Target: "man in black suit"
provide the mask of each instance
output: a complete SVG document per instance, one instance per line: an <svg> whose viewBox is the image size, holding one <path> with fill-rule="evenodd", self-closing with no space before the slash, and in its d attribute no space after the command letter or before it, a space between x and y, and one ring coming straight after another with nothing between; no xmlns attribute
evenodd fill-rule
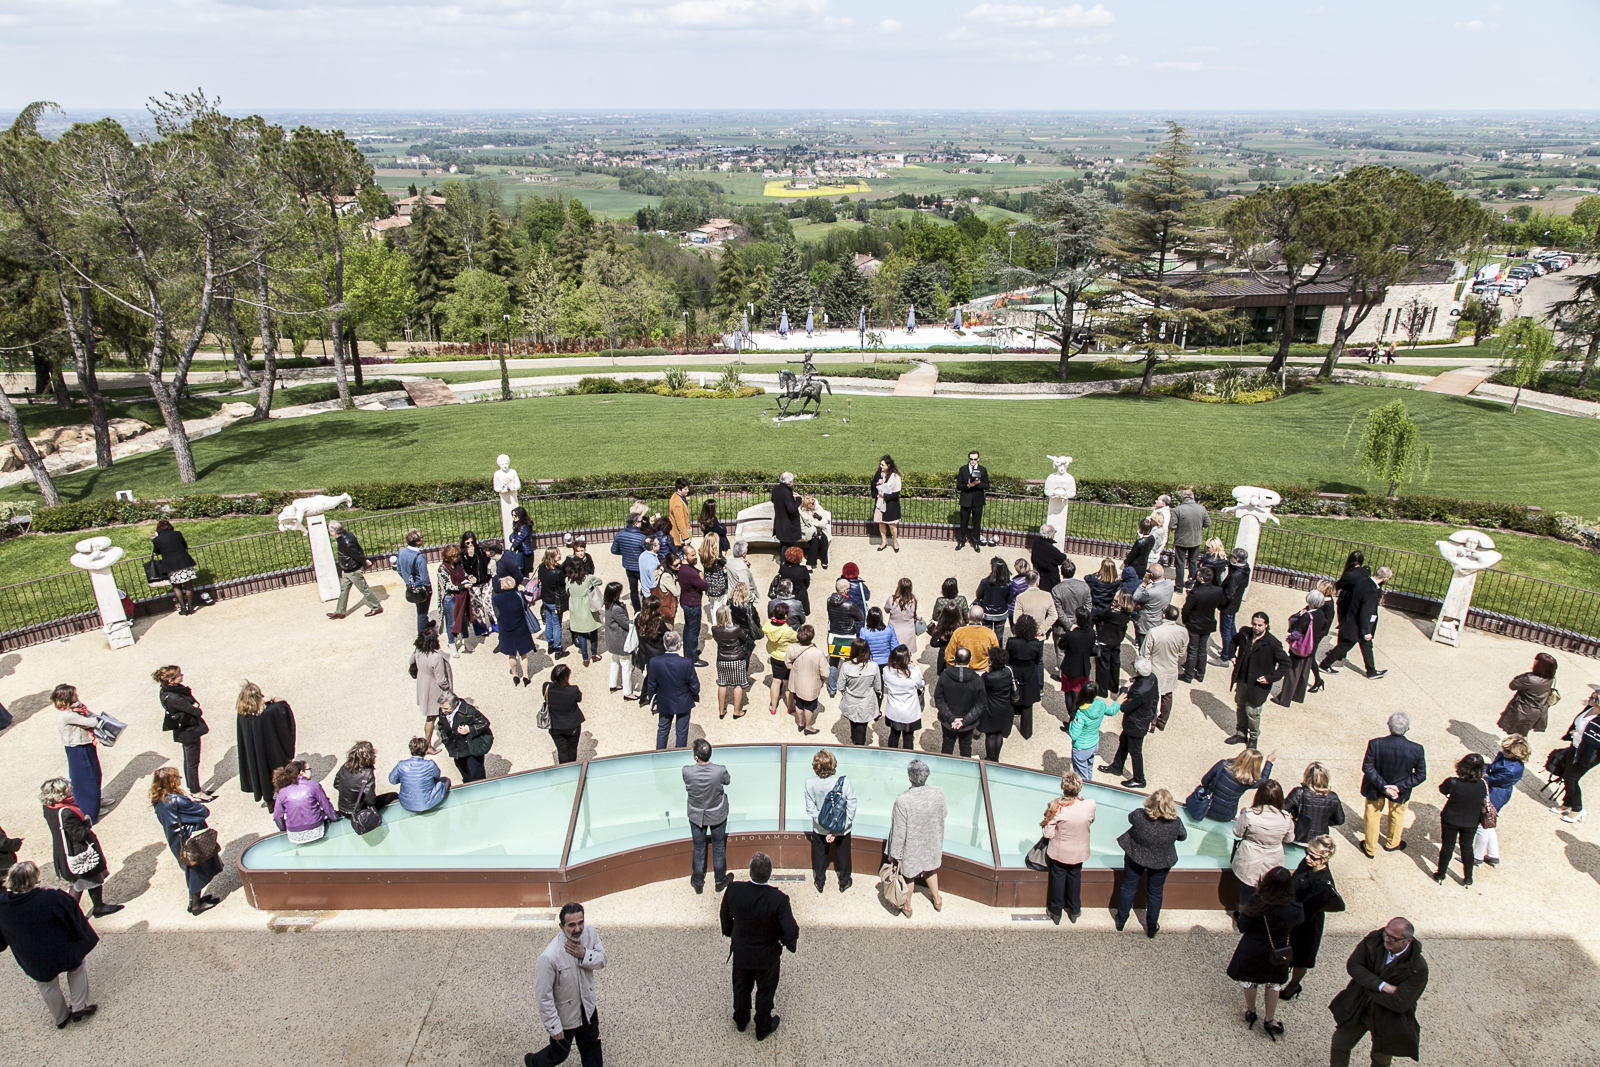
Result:
<svg viewBox="0 0 1600 1067"><path fill-rule="evenodd" d="M1290 659L1280 640L1270 632L1270 619L1263 611L1252 614L1250 627L1237 633L1234 650L1235 661L1231 679L1236 701L1236 732L1223 743L1230 744L1244 744L1256 748L1261 728L1261 712L1275 682L1282 678L1290 664Z"/></svg>
<svg viewBox="0 0 1600 1067"><path fill-rule="evenodd" d="M1210 637L1217 629L1217 610L1227 601L1227 593L1214 581L1215 573L1210 566L1200 566L1197 575L1197 583L1185 598L1181 617L1189 633L1189 639L1184 666L1178 677L1181 682L1203 682L1207 665L1207 650Z"/></svg>
<svg viewBox="0 0 1600 1067"><path fill-rule="evenodd" d="M986 491L991 487L986 469L979 462L980 454L976 449L969 453L967 464L957 471L954 483L959 495L960 523L956 545L957 552L969 538L975 551L982 551L982 528L981 523Z"/></svg>
<svg viewBox="0 0 1600 1067"><path fill-rule="evenodd" d="M799 498L793 488L795 476L790 472L783 472L771 491L770 497L773 507L773 533L780 546L779 555L788 547L799 543L802 536L799 511Z"/></svg>
<svg viewBox="0 0 1600 1067"><path fill-rule="evenodd" d="M1342 660L1354 646L1360 646L1367 678L1374 679L1383 677L1388 671L1376 669L1373 651L1373 642L1381 597L1381 586L1392 577L1392 569L1381 566L1372 577L1360 573L1352 579L1342 613L1339 619L1338 641L1325 657L1319 668L1324 673L1339 673L1331 664Z"/></svg>
<svg viewBox="0 0 1600 1067"><path fill-rule="evenodd" d="M1053 591L1061 580L1061 568L1067 559L1066 554L1056 546L1054 539L1057 532L1054 527L1046 524L1032 540L1030 556L1033 569L1040 575L1039 588L1048 592Z"/></svg>
<svg viewBox="0 0 1600 1067"><path fill-rule="evenodd" d="M779 979L782 948L795 953L799 932L787 894L766 884L771 875L772 861L765 853L757 852L751 857L749 883L732 882L725 891L720 912L722 934L731 939L734 1024L743 1033L751 1018L751 987L755 987L754 1011L757 1041L763 1040L779 1027L780 1017L772 1013Z"/></svg>
<svg viewBox="0 0 1600 1067"><path fill-rule="evenodd" d="M1404 736L1410 729L1410 720L1406 714L1398 712L1388 718L1389 736L1369 741L1363 763L1362 796L1366 798L1363 851L1372 859L1379 836L1379 820L1386 804L1388 809L1388 834L1383 846L1388 852L1406 849L1402 836L1411 791L1427 779L1424 748Z"/></svg>
<svg viewBox="0 0 1600 1067"><path fill-rule="evenodd" d="M669 629L663 637L664 654L649 660L641 702L653 708L658 717L657 750L665 749L675 720L676 724L675 748L685 748L688 742L689 716L700 695L700 685L693 663L681 655L681 637Z"/></svg>

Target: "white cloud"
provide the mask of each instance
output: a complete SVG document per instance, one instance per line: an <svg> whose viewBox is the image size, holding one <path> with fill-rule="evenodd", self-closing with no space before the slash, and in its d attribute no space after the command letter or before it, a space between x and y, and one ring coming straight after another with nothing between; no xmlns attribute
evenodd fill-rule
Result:
<svg viewBox="0 0 1600 1067"><path fill-rule="evenodd" d="M665 9L666 20L679 25L714 25L726 22L736 15L742 15L757 7L755 0L683 0Z"/></svg>
<svg viewBox="0 0 1600 1067"><path fill-rule="evenodd" d="M1210 46L1192 46L1185 49L1185 52L1191 54L1202 54L1215 53L1219 51L1218 47Z"/></svg>
<svg viewBox="0 0 1600 1067"><path fill-rule="evenodd" d="M1086 9L1079 3L1069 7L1050 9L1040 6L1014 5L985 3L974 8L968 13L967 18L1000 22L1031 29L1049 29L1095 27L1108 25L1115 21L1115 16L1100 3Z"/></svg>
<svg viewBox="0 0 1600 1067"><path fill-rule="evenodd" d="M879 22L878 29L883 32L894 32L900 30L903 25L900 21L892 19L886 19Z"/></svg>
<svg viewBox="0 0 1600 1067"><path fill-rule="evenodd" d="M1454 24L1456 28L1464 31L1471 32L1481 31L1484 27L1484 23L1480 20L1473 20L1463 23L1458 22Z"/></svg>
<svg viewBox="0 0 1600 1067"><path fill-rule="evenodd" d="M1190 71L1204 70L1205 64L1194 61L1161 61L1148 64L1148 69L1159 70Z"/></svg>

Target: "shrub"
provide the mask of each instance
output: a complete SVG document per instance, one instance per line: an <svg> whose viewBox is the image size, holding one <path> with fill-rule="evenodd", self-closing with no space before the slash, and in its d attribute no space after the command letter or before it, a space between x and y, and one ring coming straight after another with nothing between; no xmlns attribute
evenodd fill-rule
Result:
<svg viewBox="0 0 1600 1067"><path fill-rule="evenodd" d="M669 390L676 392L690 387L690 378L688 372L682 367L669 367L663 372L662 381Z"/></svg>

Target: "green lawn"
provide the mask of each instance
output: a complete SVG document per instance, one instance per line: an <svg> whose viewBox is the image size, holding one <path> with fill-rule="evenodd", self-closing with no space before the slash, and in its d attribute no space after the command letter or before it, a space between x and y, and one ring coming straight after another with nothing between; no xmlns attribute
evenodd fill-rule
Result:
<svg viewBox="0 0 1600 1067"><path fill-rule="evenodd" d="M91 412L86 402L79 401L71 409L61 409L53 405L32 405L18 406L18 412L29 435L34 436L47 429L65 426L88 425L91 421ZM138 419L154 427L162 427L163 421L158 405L147 392L146 399L107 404L108 419L131 418ZM179 403L180 415L186 420L204 418L216 413L225 401L207 396L191 395Z"/></svg>
<svg viewBox="0 0 1600 1067"><path fill-rule="evenodd" d="M338 395L337 383L325 382L282 388L275 388L272 397L274 409L336 399ZM393 379L379 379L367 378L359 389L353 381L348 383L352 396L361 396L404 389L402 383Z"/></svg>
<svg viewBox="0 0 1600 1067"><path fill-rule="evenodd" d="M1079 475L1141 477L1179 481L1308 484L1333 492L1383 488L1359 475L1346 431L1355 413L1400 397L1407 402L1435 450L1432 479L1416 490L1469 499L1501 500L1591 514L1600 489L1600 424L1527 409L1513 416L1506 405L1467 398L1349 386L1317 386L1268 404L1232 406L1106 395L1056 401L1006 401L832 396L819 420L774 425L771 396L741 401L701 401L623 395L558 397L458 407L329 413L314 420L242 424L194 444L201 480L194 487L179 487L169 453L155 453L121 460L111 472L82 472L58 480L65 498L80 499L131 487L141 496L319 487L353 479L398 480L483 475L499 451L508 451L527 477L559 477L600 470L658 470L664 465L868 470L883 451L892 451L904 470L943 470L976 445L992 471L1040 478L1048 471L1045 454L1072 453ZM662 451L662 443L687 430L700 443L687 458ZM32 496L32 487L14 487L6 497Z"/></svg>

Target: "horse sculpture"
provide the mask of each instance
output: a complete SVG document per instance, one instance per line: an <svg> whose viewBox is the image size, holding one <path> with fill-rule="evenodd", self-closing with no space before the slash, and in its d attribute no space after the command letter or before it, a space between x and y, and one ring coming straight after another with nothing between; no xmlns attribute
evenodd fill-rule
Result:
<svg viewBox="0 0 1600 1067"><path fill-rule="evenodd" d="M797 414L805 414L808 406L815 402L817 411L821 411L821 396L825 389L831 397L831 386L827 379L817 375L815 367L808 355L803 361L802 372L800 376L786 369L779 370L780 393L777 399L781 416L789 416L789 406L796 398L801 401L800 408Z"/></svg>

